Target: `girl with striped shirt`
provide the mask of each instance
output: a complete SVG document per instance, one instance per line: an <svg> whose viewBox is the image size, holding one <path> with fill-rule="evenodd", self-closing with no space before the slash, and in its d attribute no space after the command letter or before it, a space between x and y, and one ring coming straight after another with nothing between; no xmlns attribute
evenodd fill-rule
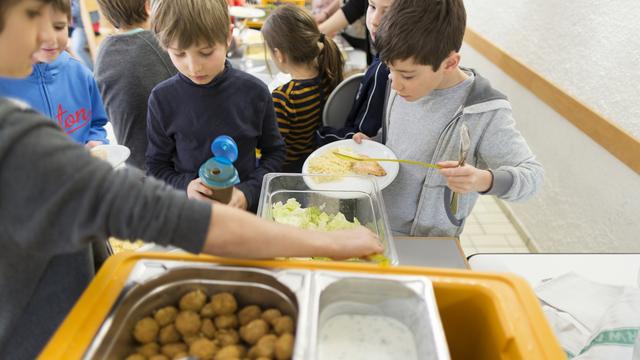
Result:
<svg viewBox="0 0 640 360"><path fill-rule="evenodd" d="M307 157L316 149L315 132L322 124L322 111L326 99L334 88L342 81L344 61L336 44L321 33L311 15L303 9L292 5L283 5L274 10L264 23L262 33L267 47L273 60L280 71L291 75L291 81L275 89L272 94L278 125L287 147L287 153L283 171L288 172L301 172L302 166Z"/></svg>

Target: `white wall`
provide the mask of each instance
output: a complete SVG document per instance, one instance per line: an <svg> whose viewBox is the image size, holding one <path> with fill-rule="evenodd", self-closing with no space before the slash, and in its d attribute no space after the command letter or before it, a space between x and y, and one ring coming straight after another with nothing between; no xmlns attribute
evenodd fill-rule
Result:
<svg viewBox="0 0 640 360"><path fill-rule="evenodd" d="M636 0L464 0L468 16L468 26L566 91L640 139L640 1Z"/></svg>
<svg viewBox="0 0 640 360"><path fill-rule="evenodd" d="M511 100L517 125L546 171L545 183L541 192L536 196L524 202L506 203L514 215L523 225L542 252L640 252L640 176L614 157L530 92L516 82L472 48L465 44L461 52L463 65L474 68L491 81L494 87L506 94Z"/></svg>

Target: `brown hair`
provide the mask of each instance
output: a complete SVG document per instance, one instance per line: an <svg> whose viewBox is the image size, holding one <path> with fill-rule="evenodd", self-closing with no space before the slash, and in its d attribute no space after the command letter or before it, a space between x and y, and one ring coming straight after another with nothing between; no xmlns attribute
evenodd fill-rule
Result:
<svg viewBox="0 0 640 360"><path fill-rule="evenodd" d="M285 55L289 61L298 64L304 64L317 63L320 78L325 97L343 80L343 72L344 60L335 42L321 34L314 20L308 12L296 6L289 4L285 4L274 10L267 19L262 28L262 32L266 45L271 49L277 49Z"/></svg>
<svg viewBox="0 0 640 360"><path fill-rule="evenodd" d="M71 20L71 4L70 0L51 0L50 2L54 10L61 12L67 15L68 19Z"/></svg>
<svg viewBox="0 0 640 360"><path fill-rule="evenodd" d="M204 42L209 45L222 44L226 46L229 33L230 21L227 0L154 0L151 15L151 27L163 48L168 48L173 41L177 41L178 47L184 49L196 44Z"/></svg>
<svg viewBox="0 0 640 360"><path fill-rule="evenodd" d="M146 5L147 0L97 0L101 12L110 23L116 28L120 28L124 26L130 26L144 22L148 19L148 15Z"/></svg>
<svg viewBox="0 0 640 360"><path fill-rule="evenodd" d="M433 71L437 71L442 62L449 56L452 51L458 52L461 47L466 25L466 13L462 0L395 0L383 18L376 34L376 47L380 53L381 58L386 64L398 60L406 60L413 58L416 64L432 66Z"/></svg>
<svg viewBox="0 0 640 360"><path fill-rule="evenodd" d="M5 15L8 13L8 10L17 4L25 0L0 0L0 33L4 28ZM46 4L50 4L54 2L54 0L39 0L41 3Z"/></svg>

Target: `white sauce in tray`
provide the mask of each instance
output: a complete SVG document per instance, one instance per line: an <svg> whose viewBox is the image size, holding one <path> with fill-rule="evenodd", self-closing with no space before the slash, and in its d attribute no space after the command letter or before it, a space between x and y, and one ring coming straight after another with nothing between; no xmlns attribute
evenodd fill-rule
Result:
<svg viewBox="0 0 640 360"><path fill-rule="evenodd" d="M320 330L318 341L318 360L385 360L390 359L417 360L416 344L413 334L409 328L394 318L384 316L364 315L338 315L329 319Z"/></svg>

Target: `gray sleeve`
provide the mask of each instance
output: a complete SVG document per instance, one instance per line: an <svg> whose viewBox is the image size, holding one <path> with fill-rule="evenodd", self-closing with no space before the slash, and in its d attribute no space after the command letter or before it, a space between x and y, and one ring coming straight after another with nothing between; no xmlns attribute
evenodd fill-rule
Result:
<svg viewBox="0 0 640 360"><path fill-rule="evenodd" d="M204 203L187 200L183 193L175 191L158 181L151 179L143 179L139 171L114 171L109 164L93 157L83 147L71 142L52 122L30 111L17 111L0 121L0 237L36 254L57 254L77 251L90 242L112 236L125 239L141 239L162 244L172 244L192 252L199 252L202 248L210 220L211 206Z"/></svg>
<svg viewBox="0 0 640 360"><path fill-rule="evenodd" d="M493 184L490 190L483 194L495 195L502 199L512 201L525 199L536 193L542 185L544 180L544 171L542 166L535 158L526 141L517 129L510 109L501 109L483 116L493 116L479 142L478 154L479 162L492 171L493 175Z"/></svg>

